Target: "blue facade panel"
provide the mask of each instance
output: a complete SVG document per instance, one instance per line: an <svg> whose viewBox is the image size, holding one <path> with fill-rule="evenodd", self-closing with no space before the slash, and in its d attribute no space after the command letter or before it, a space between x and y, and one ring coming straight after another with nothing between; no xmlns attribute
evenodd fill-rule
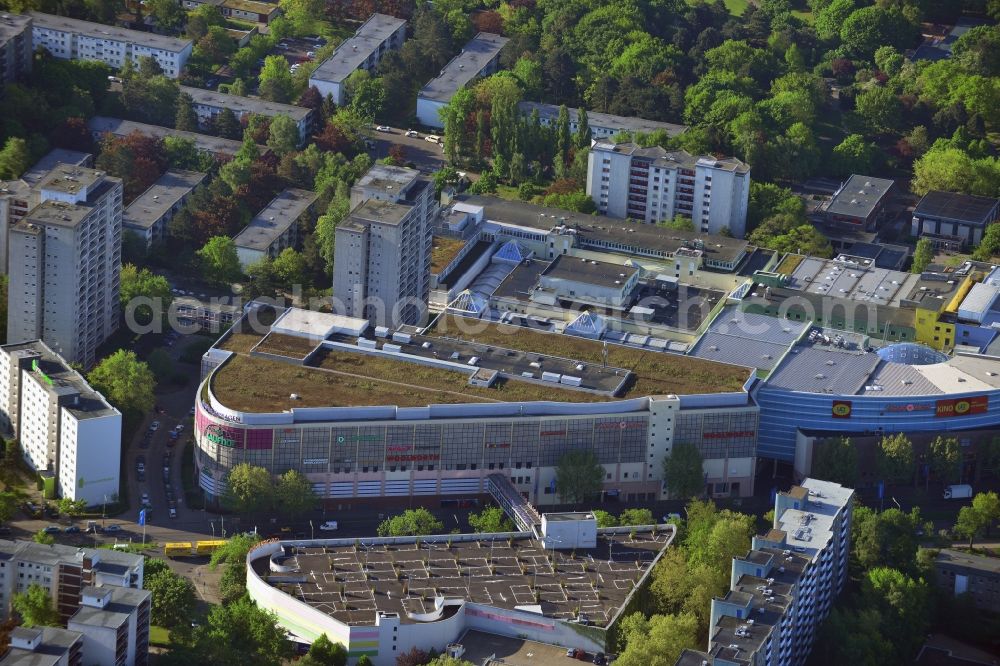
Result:
<svg viewBox="0 0 1000 666"><path fill-rule="evenodd" d="M796 433L799 429L828 431L840 433L885 434L916 432L944 432L986 428L1000 426L1000 390L974 393L912 397L904 396L884 396L835 395L787 391L763 386L756 392L755 397L760 409L758 456L790 462L794 460ZM938 403L946 404L959 399L983 396L989 400L986 412L956 416L937 416ZM849 403L849 414L842 417L834 416L834 403ZM843 406L838 411L848 411Z"/></svg>

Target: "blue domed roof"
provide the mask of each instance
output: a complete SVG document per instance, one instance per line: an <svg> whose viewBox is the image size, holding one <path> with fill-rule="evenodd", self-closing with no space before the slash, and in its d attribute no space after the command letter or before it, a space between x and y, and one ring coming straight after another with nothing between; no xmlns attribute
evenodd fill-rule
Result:
<svg viewBox="0 0 1000 666"><path fill-rule="evenodd" d="M946 362L949 358L943 353L921 344L913 343L898 343L877 350L878 357L886 361L910 365L927 365Z"/></svg>

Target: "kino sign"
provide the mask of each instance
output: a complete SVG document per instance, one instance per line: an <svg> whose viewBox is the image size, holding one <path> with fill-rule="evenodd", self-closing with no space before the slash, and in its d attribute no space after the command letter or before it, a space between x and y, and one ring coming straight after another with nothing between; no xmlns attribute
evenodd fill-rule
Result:
<svg viewBox="0 0 1000 666"><path fill-rule="evenodd" d="M221 446L230 447L235 446L235 440L231 438L226 437L225 432L222 428L223 427L213 424L207 427L204 433L205 438L212 442Z"/></svg>

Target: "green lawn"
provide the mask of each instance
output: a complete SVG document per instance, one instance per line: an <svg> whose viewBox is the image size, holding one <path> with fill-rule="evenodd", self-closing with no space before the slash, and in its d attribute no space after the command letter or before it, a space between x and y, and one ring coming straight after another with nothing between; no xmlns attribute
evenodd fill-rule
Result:
<svg viewBox="0 0 1000 666"><path fill-rule="evenodd" d="M742 16L750 4L749 0L724 0L725 5L730 14L734 16ZM807 22L811 23L815 20L812 12L804 10L793 10L792 14L798 18ZM686 0L688 4L693 5L700 0Z"/></svg>
<svg viewBox="0 0 1000 666"><path fill-rule="evenodd" d="M163 627L155 625L150 625L150 632L149 641L151 645L163 647L169 647L171 644L169 630Z"/></svg>

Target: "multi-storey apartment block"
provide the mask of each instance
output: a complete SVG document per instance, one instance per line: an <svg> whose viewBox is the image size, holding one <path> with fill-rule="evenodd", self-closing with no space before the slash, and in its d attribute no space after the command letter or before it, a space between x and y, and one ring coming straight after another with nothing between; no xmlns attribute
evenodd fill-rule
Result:
<svg viewBox="0 0 1000 666"><path fill-rule="evenodd" d="M117 137L124 137L134 132L138 132L144 136L162 139L168 136L190 140L200 152L207 153L220 158L232 158L242 146L242 142L209 135L172 129L165 127L110 117L100 116L95 116L88 121L88 126L95 141L101 141L107 133ZM263 146L257 146L262 155L269 150Z"/></svg>
<svg viewBox="0 0 1000 666"><path fill-rule="evenodd" d="M41 627L27 628L20 626L13 629L10 635L9 650L0 657L0 666L82 666L82 649L83 639L81 634L56 627Z"/></svg>
<svg viewBox="0 0 1000 666"><path fill-rule="evenodd" d="M18 80L31 72L33 46L31 25L32 21L31 17L26 15L15 15L4 13L0 16L0 85Z"/></svg>
<svg viewBox="0 0 1000 666"><path fill-rule="evenodd" d="M0 540L0 617L9 618L13 595L24 592L31 584L40 585L48 591L63 621L69 620L81 606L84 590L90 586L130 588L141 590L143 584L144 556L107 549L85 548L57 544L51 545L38 544L31 541L16 541Z"/></svg>
<svg viewBox="0 0 1000 666"><path fill-rule="evenodd" d="M755 538L747 555L733 560L730 591L723 597L712 600L709 647L706 654L686 649L676 666L792 666L805 663L820 625L829 613L833 602L844 586L847 576L853 491L835 483L806 478L804 483L776 496L774 528Z"/></svg>
<svg viewBox="0 0 1000 666"><path fill-rule="evenodd" d="M659 222L680 216L692 219L696 232L719 233L726 230L735 237L742 238L745 232L750 180L750 166L733 157L693 156L685 151L668 151L660 147L643 148L633 143L618 143L599 141L592 145L588 158L587 191L602 214L617 218L630 218L648 222Z"/></svg>
<svg viewBox="0 0 1000 666"><path fill-rule="evenodd" d="M445 127L439 115L440 110L445 107L456 93L478 77L484 77L497 71L500 53L509 39L495 34L481 32L466 44L462 51L448 62L437 77L430 81L419 91L417 99L417 116L420 123L426 126L440 128Z"/></svg>
<svg viewBox="0 0 1000 666"><path fill-rule="evenodd" d="M344 104L345 98L343 83L349 75L360 69L372 72L386 53L391 49L399 49L406 37L406 21L388 15L375 13L370 16L354 35L339 45L332 55L320 64L313 72L309 80L310 86L315 86L324 97L330 96L338 106Z"/></svg>
<svg viewBox="0 0 1000 666"><path fill-rule="evenodd" d="M133 233L140 237L148 248L155 242L165 239L169 222L184 205L190 196L205 180L207 174L199 172L170 169L141 195L134 200L124 212L123 219L123 227L125 231Z"/></svg>
<svg viewBox="0 0 1000 666"><path fill-rule="evenodd" d="M119 475L121 415L75 371L40 341L4 345L0 350L0 427L20 440L25 462L62 496L96 505L119 493Z"/></svg>
<svg viewBox="0 0 1000 666"><path fill-rule="evenodd" d="M209 126L215 118L225 109L231 110L241 121L250 115L258 115L272 117L283 115L290 117L295 121L299 131L300 141L303 143L311 130L312 109L304 107L273 102L261 99L223 93L186 86L180 86L180 92L191 96L194 110L202 126Z"/></svg>
<svg viewBox="0 0 1000 666"><path fill-rule="evenodd" d="M641 133L648 134L662 130L670 137L677 136L688 130L688 126L634 117L627 117L591 111L587 111L587 123L593 140L609 138L623 132ZM530 118L537 110L540 124L544 126L555 126L561 108L556 105L527 101L519 102L518 108L522 116ZM571 132L575 133L579 130L580 112L575 108L567 108Z"/></svg>
<svg viewBox="0 0 1000 666"><path fill-rule="evenodd" d="M122 181L92 169L62 165L54 169L38 186L39 203L19 222L10 229L9 256L10 275L8 325L8 340L21 341L40 339L67 360L88 367L94 363L97 348L117 329L119 311L119 277L121 261Z"/></svg>
<svg viewBox="0 0 1000 666"><path fill-rule="evenodd" d="M88 586L82 590L81 606L67 623L68 630L80 633L83 638L82 651L83 663L113 666L145 666L148 660L151 593L147 590L110 586L102 587Z"/></svg>
<svg viewBox="0 0 1000 666"><path fill-rule="evenodd" d="M192 51L192 42L152 33L120 28L97 23L37 12L29 12L33 22L33 41L35 47L43 47L54 57L61 59L101 61L116 69L121 68L128 59L137 65L141 57L148 56L154 58L168 77L173 78L179 77Z"/></svg>
<svg viewBox="0 0 1000 666"><path fill-rule="evenodd" d="M294 188L287 188L281 192L262 210L249 223L234 239L241 266L246 267L266 257L274 258L286 248L293 248L297 245L299 223L311 210L318 196L315 192Z"/></svg>
<svg viewBox="0 0 1000 666"><path fill-rule="evenodd" d="M430 279L430 253L432 237L429 221L433 204L433 186L414 169L379 165L369 170L353 187L351 193L352 213L337 227L336 236L333 293L335 305L348 316L364 318L379 323L416 323L428 298Z"/></svg>

